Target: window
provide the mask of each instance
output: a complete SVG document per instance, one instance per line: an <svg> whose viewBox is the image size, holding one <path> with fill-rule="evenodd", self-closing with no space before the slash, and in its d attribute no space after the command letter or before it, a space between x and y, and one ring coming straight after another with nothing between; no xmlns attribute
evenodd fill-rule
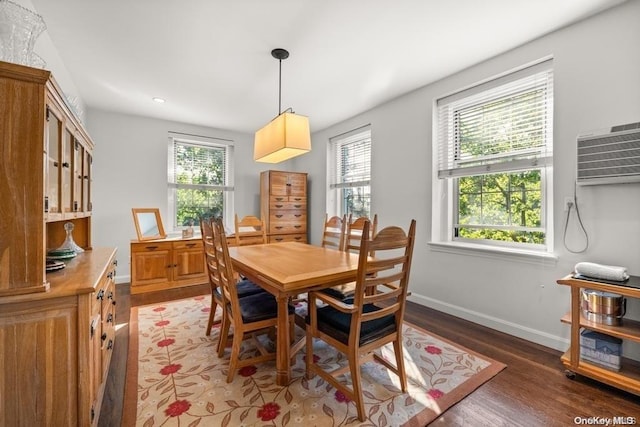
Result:
<svg viewBox="0 0 640 427"><path fill-rule="evenodd" d="M436 228L440 229L441 240L525 248L552 251L551 203L553 93L551 61L546 61L437 100L437 179L434 179L434 209L441 209L433 218L439 218Z"/></svg>
<svg viewBox="0 0 640 427"><path fill-rule="evenodd" d="M339 216L351 214L355 217L370 216L371 202L370 178L371 172L371 132L368 126L330 139L328 164L329 170L328 175L329 187L327 204L329 212Z"/></svg>
<svg viewBox="0 0 640 427"><path fill-rule="evenodd" d="M168 161L169 212L174 222L174 228L178 228L192 224L197 227L201 218L220 217L231 218L233 209L233 186L232 182L233 146L229 141L203 137L198 137L179 134L170 134Z"/></svg>

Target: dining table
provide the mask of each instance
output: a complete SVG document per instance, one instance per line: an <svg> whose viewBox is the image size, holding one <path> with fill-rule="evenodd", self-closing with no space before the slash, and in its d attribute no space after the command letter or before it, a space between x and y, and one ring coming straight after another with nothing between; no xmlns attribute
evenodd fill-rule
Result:
<svg viewBox="0 0 640 427"><path fill-rule="evenodd" d="M251 280L274 296L277 302L276 367L276 383L282 386L288 385L291 380L291 357L304 345L304 338L296 343L292 343L288 307L291 299L308 292L355 281L358 267L358 254L297 242L281 242L235 247L229 247L229 253L235 271Z"/></svg>

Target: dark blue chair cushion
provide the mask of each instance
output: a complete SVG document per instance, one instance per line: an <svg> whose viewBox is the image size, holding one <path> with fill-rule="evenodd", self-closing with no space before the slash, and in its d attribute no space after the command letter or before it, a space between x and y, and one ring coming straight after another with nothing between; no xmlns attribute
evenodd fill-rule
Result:
<svg viewBox="0 0 640 427"><path fill-rule="evenodd" d="M349 282L351 283L335 286L330 288L322 289L321 292L325 293L339 300L344 300L348 298L353 298L355 291L355 282Z"/></svg>
<svg viewBox="0 0 640 427"><path fill-rule="evenodd" d="M343 313L330 306L326 306L317 309L318 329L345 344L348 344L349 334L351 323L351 314ZM392 333L396 331L395 316L389 315L381 318L362 323L361 327L359 343L361 346ZM380 310L380 308L372 304L368 304L363 307L364 313L367 313ZM353 299L348 299L344 302L348 304L353 304ZM310 318L308 315L305 320L310 324Z"/></svg>
<svg viewBox="0 0 640 427"><path fill-rule="evenodd" d="M274 296L266 292L256 294L247 296L239 299L241 314L244 323L250 323L277 317L277 303ZM288 311L290 315L294 313L294 308L292 305L288 305Z"/></svg>
<svg viewBox="0 0 640 427"><path fill-rule="evenodd" d="M239 299L247 296L265 292L263 288L260 287L248 279L244 278L236 284L236 288Z"/></svg>

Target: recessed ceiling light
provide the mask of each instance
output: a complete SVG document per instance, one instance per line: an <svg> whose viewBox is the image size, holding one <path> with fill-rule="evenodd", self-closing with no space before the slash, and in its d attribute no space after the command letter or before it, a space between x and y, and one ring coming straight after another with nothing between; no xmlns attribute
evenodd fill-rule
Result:
<svg viewBox="0 0 640 427"><path fill-rule="evenodd" d="M165 99L158 97L153 97L152 100L158 103L164 103L165 101Z"/></svg>

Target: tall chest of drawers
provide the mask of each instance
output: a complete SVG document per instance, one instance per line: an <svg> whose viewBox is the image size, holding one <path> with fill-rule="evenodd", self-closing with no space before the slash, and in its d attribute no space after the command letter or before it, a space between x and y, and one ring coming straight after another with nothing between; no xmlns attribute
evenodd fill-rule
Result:
<svg viewBox="0 0 640 427"><path fill-rule="evenodd" d="M261 173L260 181L261 205L261 215L264 219L267 230L267 238L270 243L289 241L307 242L307 173L268 170Z"/></svg>

